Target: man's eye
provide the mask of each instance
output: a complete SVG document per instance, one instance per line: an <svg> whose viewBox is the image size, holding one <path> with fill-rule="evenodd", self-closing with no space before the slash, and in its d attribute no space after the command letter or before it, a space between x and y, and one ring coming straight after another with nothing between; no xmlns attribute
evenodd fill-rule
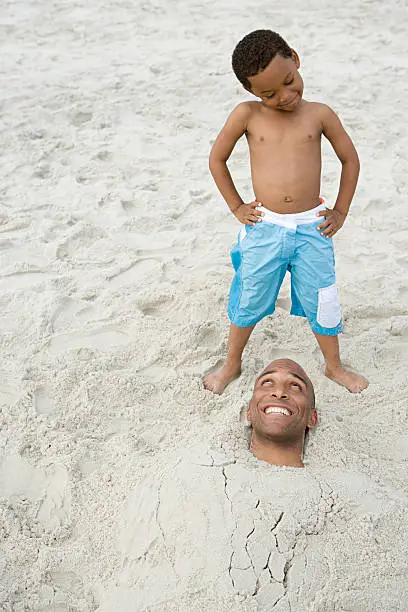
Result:
<svg viewBox="0 0 408 612"><path fill-rule="evenodd" d="M275 95L275 93L271 93L273 94L270 94L266 96L268 100L269 99L272 99Z"/></svg>
<svg viewBox="0 0 408 612"><path fill-rule="evenodd" d="M293 82L294 78L292 77L291 79L285 82L285 85L289 85Z"/></svg>
<svg viewBox="0 0 408 612"><path fill-rule="evenodd" d="M262 381L261 385L270 384L272 383L272 381L268 379L264 379L266 380Z"/></svg>
<svg viewBox="0 0 408 612"><path fill-rule="evenodd" d="M293 382L292 384L291 382L291 387L300 390L302 389L301 385L298 383Z"/></svg>

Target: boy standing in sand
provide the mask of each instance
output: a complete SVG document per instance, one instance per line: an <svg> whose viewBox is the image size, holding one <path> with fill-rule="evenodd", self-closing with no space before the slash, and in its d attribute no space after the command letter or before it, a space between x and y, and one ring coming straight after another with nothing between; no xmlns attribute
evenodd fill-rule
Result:
<svg viewBox="0 0 408 612"><path fill-rule="evenodd" d="M368 384L365 378L344 369L340 361L338 335L342 330L340 309L335 281L334 258L332 239L345 221L356 187L359 171L359 159L352 142L335 113L326 105L303 100L303 81L298 71L300 64L298 55L277 33L267 30L257 30L244 37L236 47L232 57L233 71L243 86L261 100L241 103L234 109L213 145L210 156L210 170L218 188L232 212L243 225L238 241L231 253L235 274L230 291L228 312L231 323L227 359L222 367L204 377L204 387L220 394L230 382L240 375L242 353L257 322L274 311L276 298L287 269L291 274L292 315L306 316L325 359L327 376L353 393L361 392ZM244 204L236 189L226 164L236 143L245 134L248 141L255 201ZM342 165L342 171L338 196L333 209L328 209L320 195L322 133L329 140Z"/></svg>

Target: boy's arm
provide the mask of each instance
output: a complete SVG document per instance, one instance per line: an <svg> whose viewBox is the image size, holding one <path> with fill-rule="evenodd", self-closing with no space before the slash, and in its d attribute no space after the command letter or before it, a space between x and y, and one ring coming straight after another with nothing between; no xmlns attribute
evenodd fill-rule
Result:
<svg viewBox="0 0 408 612"><path fill-rule="evenodd" d="M248 206L243 202L236 189L226 163L230 156L237 142L247 130L247 124L251 111L250 107L248 103L241 103L234 110L228 118L224 126L218 135L212 148L209 159L209 165L210 171L221 194L232 212L241 222L252 225L261 218L261 213L254 208L259 204L256 202L252 203Z"/></svg>
<svg viewBox="0 0 408 612"><path fill-rule="evenodd" d="M347 216L356 187L359 174L360 165L358 155L354 146L350 138L342 125L340 120L334 111L327 106L322 105L322 115L323 133L332 145L334 150L342 165L342 169L339 190L334 208L329 215L327 211L321 211L320 216L325 216L326 220L317 229L324 229L323 234L331 238L342 226Z"/></svg>

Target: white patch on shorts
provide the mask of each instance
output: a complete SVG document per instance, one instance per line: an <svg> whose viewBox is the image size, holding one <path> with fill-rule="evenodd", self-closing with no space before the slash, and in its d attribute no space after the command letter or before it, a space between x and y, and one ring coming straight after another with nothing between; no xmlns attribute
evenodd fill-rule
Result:
<svg viewBox="0 0 408 612"><path fill-rule="evenodd" d="M338 290L335 284L318 289L318 300L317 321L322 327L329 328L334 328L341 322L341 311L338 299Z"/></svg>

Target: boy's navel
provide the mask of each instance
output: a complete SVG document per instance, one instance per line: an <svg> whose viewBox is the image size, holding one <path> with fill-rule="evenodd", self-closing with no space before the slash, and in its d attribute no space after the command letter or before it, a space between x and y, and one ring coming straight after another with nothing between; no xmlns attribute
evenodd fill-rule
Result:
<svg viewBox="0 0 408 612"><path fill-rule="evenodd" d="M293 198L289 196L285 196L284 198L284 202L288 203L293 202Z"/></svg>

